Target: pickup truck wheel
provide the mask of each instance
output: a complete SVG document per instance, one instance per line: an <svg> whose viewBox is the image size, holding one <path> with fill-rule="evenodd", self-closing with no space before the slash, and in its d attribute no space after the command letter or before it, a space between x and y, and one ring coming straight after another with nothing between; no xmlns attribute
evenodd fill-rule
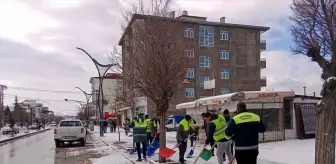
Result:
<svg viewBox="0 0 336 164"><path fill-rule="evenodd" d="M56 148L59 148L60 146L60 142L59 141L55 141Z"/></svg>
<svg viewBox="0 0 336 164"><path fill-rule="evenodd" d="M81 146L85 146L85 139L81 139L80 142Z"/></svg>

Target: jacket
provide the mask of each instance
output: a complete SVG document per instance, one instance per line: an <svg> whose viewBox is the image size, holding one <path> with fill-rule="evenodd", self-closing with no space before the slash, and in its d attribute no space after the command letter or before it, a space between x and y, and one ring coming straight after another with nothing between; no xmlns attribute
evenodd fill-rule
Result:
<svg viewBox="0 0 336 164"><path fill-rule="evenodd" d="M147 142L147 138L146 125L144 122L144 120L139 119L135 119L137 120L134 120L130 123L129 128L133 128L133 141L136 142Z"/></svg>
<svg viewBox="0 0 336 164"><path fill-rule="evenodd" d="M224 133L228 136L234 136L233 140L235 141L235 150L249 150L258 149L259 135L259 133L264 132L266 130L265 126L258 115L255 114L250 112L243 112L233 117L230 121Z"/></svg>
<svg viewBox="0 0 336 164"><path fill-rule="evenodd" d="M207 144L212 143L216 142L215 141L213 137L215 132L216 126L213 122L210 122L208 125L207 133L206 137L207 136L205 143ZM224 142L229 141L225 138L222 139L217 142ZM212 121L216 119L218 118L214 118Z"/></svg>
<svg viewBox="0 0 336 164"><path fill-rule="evenodd" d="M180 123L176 133L176 137L177 141L184 141L188 138L189 134L192 134L193 132L193 130L189 123L184 119L180 122ZM184 125L185 124L187 125Z"/></svg>

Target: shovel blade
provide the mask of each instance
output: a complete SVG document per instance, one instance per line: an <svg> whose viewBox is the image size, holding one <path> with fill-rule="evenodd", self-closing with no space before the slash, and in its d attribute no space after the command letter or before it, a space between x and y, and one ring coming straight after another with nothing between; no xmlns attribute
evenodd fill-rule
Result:
<svg viewBox="0 0 336 164"><path fill-rule="evenodd" d="M166 148L161 149L159 152L159 156L166 158L170 158L171 156L175 154L176 151L172 149L166 147Z"/></svg>

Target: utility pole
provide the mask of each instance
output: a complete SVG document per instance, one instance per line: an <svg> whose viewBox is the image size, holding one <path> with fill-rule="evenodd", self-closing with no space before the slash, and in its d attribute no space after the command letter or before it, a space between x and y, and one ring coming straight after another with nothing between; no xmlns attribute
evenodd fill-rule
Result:
<svg viewBox="0 0 336 164"><path fill-rule="evenodd" d="M0 129L3 125L4 127L4 90L8 89L7 88L7 86L3 85L0 84L0 118L1 124Z"/></svg>
<svg viewBox="0 0 336 164"><path fill-rule="evenodd" d="M306 96L306 86L303 87L304 91L304 96Z"/></svg>

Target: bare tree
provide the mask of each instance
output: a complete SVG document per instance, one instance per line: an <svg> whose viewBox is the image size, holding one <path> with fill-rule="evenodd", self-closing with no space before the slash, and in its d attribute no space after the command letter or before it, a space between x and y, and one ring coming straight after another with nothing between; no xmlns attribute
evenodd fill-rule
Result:
<svg viewBox="0 0 336 164"><path fill-rule="evenodd" d="M322 99L318 104L317 108L316 127L315 159L316 164L335 164L335 148L336 102L336 39L336 0L293 0L293 3L291 7L293 14L290 19L294 22L292 29L293 40L296 45L293 51L298 54L304 54L312 58L313 61L317 62L323 71L321 77L324 81L321 93Z"/></svg>
<svg viewBox="0 0 336 164"><path fill-rule="evenodd" d="M125 23L122 27L124 34L120 44L122 47L122 52L114 52L113 56L122 55L121 66L124 87L126 92L134 94L131 101L134 103L134 95L144 95L154 103L156 107L156 112L160 117L160 150L166 146L166 138L164 122L166 121L166 113L169 107L170 102L182 83L188 63L188 58L185 54L184 50L183 29L182 22L178 19L170 17L171 11L170 6L172 0L151 0L149 4L144 4L144 0L139 0L139 3L123 13ZM159 162L164 162L167 160L161 157Z"/></svg>

